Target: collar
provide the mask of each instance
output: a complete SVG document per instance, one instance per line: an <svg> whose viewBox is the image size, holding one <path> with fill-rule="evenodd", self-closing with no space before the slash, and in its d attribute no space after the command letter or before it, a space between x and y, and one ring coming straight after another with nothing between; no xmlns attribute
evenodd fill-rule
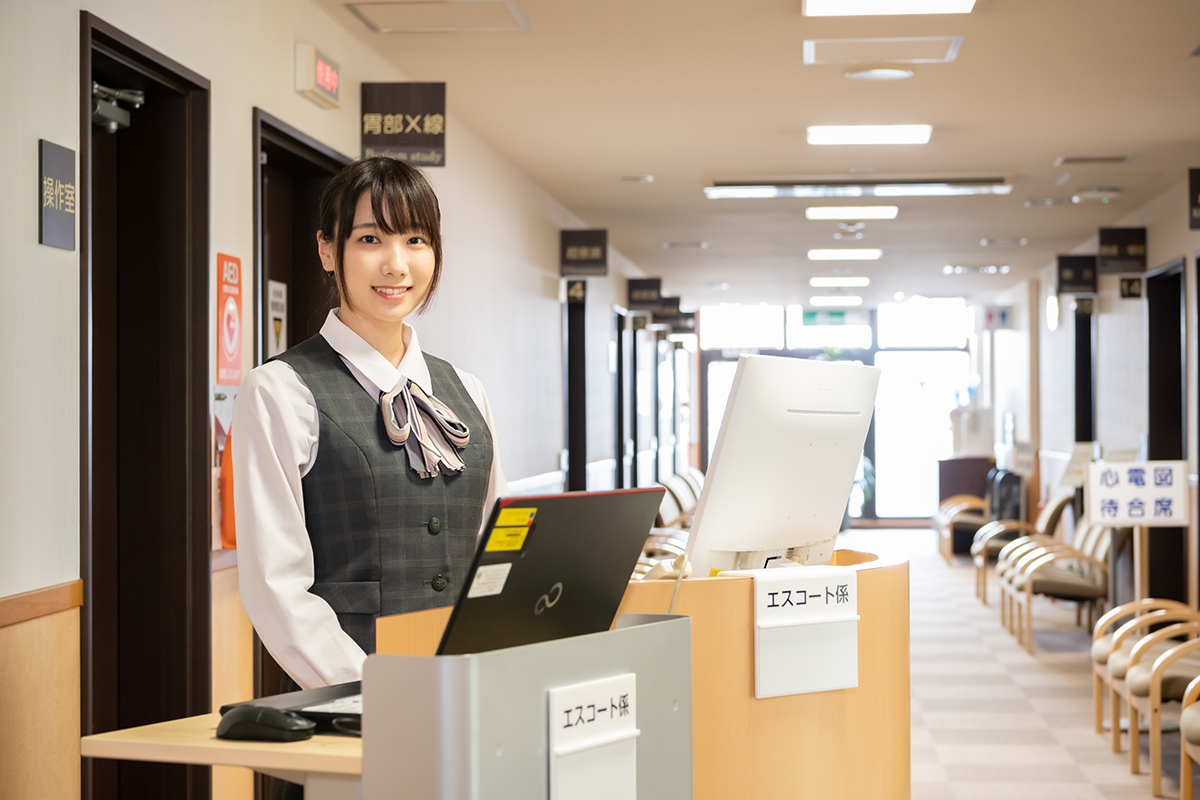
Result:
<svg viewBox="0 0 1200 800"><path fill-rule="evenodd" d="M405 354L398 368L393 366L386 358L340 320L337 309L331 309L320 333L337 353L376 387L378 393L388 392L403 378L410 379L430 395L434 394L429 371L414 328L407 323L402 323L405 348Z"/></svg>

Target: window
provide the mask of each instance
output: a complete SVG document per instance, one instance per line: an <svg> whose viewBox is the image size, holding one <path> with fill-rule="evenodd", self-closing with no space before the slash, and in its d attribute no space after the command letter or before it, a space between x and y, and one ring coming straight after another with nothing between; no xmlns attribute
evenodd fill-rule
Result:
<svg viewBox="0 0 1200 800"><path fill-rule="evenodd" d="M931 298L914 297L904 303L884 303L879 306L877 319L880 348L961 348L965 346L967 337L973 326L972 318L963 298Z"/></svg>
<svg viewBox="0 0 1200 800"><path fill-rule="evenodd" d="M750 305L723 304L718 306L704 306L699 309L700 344L703 349L734 349L745 348L782 349L784 344L784 310L783 306L766 304Z"/></svg>
<svg viewBox="0 0 1200 800"><path fill-rule="evenodd" d="M870 349L872 341L872 332L869 319L869 312L860 310L847 311L835 310L804 310L803 306L793 305L786 308L786 340L788 349Z"/></svg>

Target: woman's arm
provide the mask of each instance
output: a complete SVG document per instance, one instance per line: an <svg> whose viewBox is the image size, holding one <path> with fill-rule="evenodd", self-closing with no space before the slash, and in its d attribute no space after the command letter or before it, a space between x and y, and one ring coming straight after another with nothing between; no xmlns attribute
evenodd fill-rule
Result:
<svg viewBox="0 0 1200 800"><path fill-rule="evenodd" d="M482 414L487 424L493 440L493 453L491 473L489 478L488 491L483 508L479 534L489 518L497 497L507 496L508 489L499 458L500 450L490 404L482 384L475 376L460 370L456 366L455 370L468 393Z"/></svg>
<svg viewBox="0 0 1200 800"><path fill-rule="evenodd" d="M301 479L315 461L319 429L317 410L310 391L291 367L279 361L252 370L240 389L234 404L232 430L236 521L239 553L238 561L241 602L262 642L282 668L303 688L360 680L365 653L341 628L331 607L309 591L315 577L311 544L305 525Z"/></svg>

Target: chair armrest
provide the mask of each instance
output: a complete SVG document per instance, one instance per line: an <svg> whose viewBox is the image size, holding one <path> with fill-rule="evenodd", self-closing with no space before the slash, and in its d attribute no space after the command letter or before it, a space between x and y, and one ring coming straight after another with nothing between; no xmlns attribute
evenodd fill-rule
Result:
<svg viewBox="0 0 1200 800"><path fill-rule="evenodd" d="M1190 682L1185 692L1182 702L1182 707L1185 708L1195 702L1200 695L1200 676Z"/></svg>
<svg viewBox="0 0 1200 800"><path fill-rule="evenodd" d="M1131 652L1129 667L1137 664L1146 653L1157 644L1184 634L1195 633L1200 633L1200 619L1176 623L1156 631L1142 638ZM1155 662L1155 672L1159 662L1180 648L1178 647L1170 650L1160 656ZM1164 668L1178 658L1191 650L1183 650L1174 657L1164 663ZM1192 642L1181 643L1180 647L1186 646Z"/></svg>
<svg viewBox="0 0 1200 800"><path fill-rule="evenodd" d="M1191 611L1190 607L1178 601L1154 598L1145 598L1117 606L1100 617L1093 630L1093 641L1101 638L1108 626L1120 618L1134 614L1159 610L1177 609L1187 611Z"/></svg>
<svg viewBox="0 0 1200 800"><path fill-rule="evenodd" d="M943 501L939 506L937 513L939 517L944 516L947 510L952 507L957 507L961 510L968 508L983 510L987 509L987 504L984 499L974 495L968 494L958 494L950 497Z"/></svg>
<svg viewBox="0 0 1200 800"><path fill-rule="evenodd" d="M1102 562L1068 547L1064 546L1064 549L1050 551L1029 563L1022 569L1022 573L1030 577L1038 570L1056 561L1068 560L1089 563L1107 574L1108 566Z"/></svg>
<svg viewBox="0 0 1200 800"><path fill-rule="evenodd" d="M1112 648L1114 652L1128 636L1140 629L1164 622L1187 622L1200 620L1200 614L1185 607L1184 609L1165 609L1151 612L1131 620L1120 627L1113 633Z"/></svg>
<svg viewBox="0 0 1200 800"><path fill-rule="evenodd" d="M1001 550L998 557L1001 562L1009 561L1017 551L1027 546L1034 545L1048 545L1056 542L1055 538L1040 534L1031 534L1031 535L1019 537L1013 540L1003 548Z"/></svg>
<svg viewBox="0 0 1200 800"><path fill-rule="evenodd" d="M1039 546L1022 554L1013 564L1015 570L1019 572L1026 572L1030 568L1032 564L1048 554L1064 552L1071 554L1078 554L1075 550L1066 545L1060 544L1048 544Z"/></svg>
<svg viewBox="0 0 1200 800"><path fill-rule="evenodd" d="M1003 520L989 523L980 528L974 536L974 544L983 544L999 535L1021 531L1031 534L1036 534L1040 533L1035 526L1024 522L1013 520Z"/></svg>

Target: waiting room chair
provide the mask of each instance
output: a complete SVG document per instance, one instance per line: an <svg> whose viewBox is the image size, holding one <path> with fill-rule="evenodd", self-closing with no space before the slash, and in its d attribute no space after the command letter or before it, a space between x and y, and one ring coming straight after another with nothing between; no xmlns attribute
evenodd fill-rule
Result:
<svg viewBox="0 0 1200 800"><path fill-rule="evenodd" d="M953 549L954 527L955 523L977 524L981 525L987 522L988 504L984 498L968 494L958 494L948 498L940 504L933 521L938 538L939 551L949 565L953 560Z"/></svg>
<svg viewBox="0 0 1200 800"><path fill-rule="evenodd" d="M689 527L697 506L698 496L693 490L690 484L680 475L670 475L664 477L660 482L674 498L680 509L680 516L679 523L681 527Z"/></svg>
<svg viewBox="0 0 1200 800"><path fill-rule="evenodd" d="M997 555L1012 540L1020 534L1055 537L1063 512L1075 495L1071 493L1063 493L1047 502L1032 525L1019 520L999 520L985 524L976 533L971 548L971 554L975 569L976 591L977 597L987 605L987 569L990 558Z"/></svg>
<svg viewBox="0 0 1200 800"><path fill-rule="evenodd" d="M1181 800L1193 800L1193 781L1194 763L1200 760L1200 703L1196 703L1200 696L1200 678L1195 678L1188 686L1182 700L1182 711L1180 717L1180 732L1181 738L1180 751L1180 774Z"/></svg>
<svg viewBox="0 0 1200 800"><path fill-rule="evenodd" d="M692 488L697 500L701 495L705 477L703 472L696 468L689 465L678 473L681 477L685 479Z"/></svg>

